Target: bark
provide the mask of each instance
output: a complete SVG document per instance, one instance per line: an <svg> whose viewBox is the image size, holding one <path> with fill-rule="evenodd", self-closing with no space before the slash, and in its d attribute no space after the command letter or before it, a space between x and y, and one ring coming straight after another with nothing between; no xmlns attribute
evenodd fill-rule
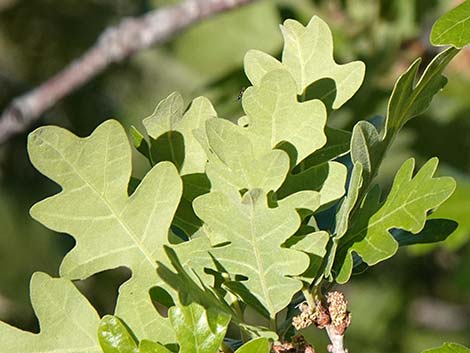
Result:
<svg viewBox="0 0 470 353"><path fill-rule="evenodd" d="M98 38L97 42L80 57L75 60L61 71L34 89L14 99L4 111L0 119L0 144L4 142L13 134L24 131L31 123L60 100L87 82L106 69L109 65L123 60L135 53L156 44L165 42L172 38L180 31L204 19L214 15L249 3L254 0L185 0L180 4L155 10L139 17L125 19L115 26L107 28Z"/></svg>

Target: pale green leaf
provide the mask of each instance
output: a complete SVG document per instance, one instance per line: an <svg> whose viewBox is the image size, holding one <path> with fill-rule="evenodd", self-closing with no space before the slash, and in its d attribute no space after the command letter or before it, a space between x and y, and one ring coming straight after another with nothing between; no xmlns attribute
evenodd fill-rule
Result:
<svg viewBox="0 0 470 353"><path fill-rule="evenodd" d="M281 27L285 42L283 51L282 60L284 67L288 69L294 78L297 84L297 94L302 94L308 86L317 81L324 78L329 78L335 81L336 89L336 96L333 105L333 109L337 109L342 106L345 102L351 98L361 85L364 78L365 71L365 67L364 63L357 61L342 65L337 64L333 57L333 40L331 32L327 24L315 15L305 27L298 22L293 20L286 20Z"/></svg>
<svg viewBox="0 0 470 353"><path fill-rule="evenodd" d="M286 196L302 190L312 190L320 192L320 205L327 205L343 196L345 191L345 185L347 174L347 169L343 164L334 161L321 164L295 174L289 174L277 193L279 198L283 198Z"/></svg>
<svg viewBox="0 0 470 353"><path fill-rule="evenodd" d="M247 52L244 58L244 65L245 73L247 77L254 86L260 85L263 77L269 72L280 69L284 68L282 64L276 59L270 55L258 50L252 49Z"/></svg>
<svg viewBox="0 0 470 353"><path fill-rule="evenodd" d="M245 193L244 198L233 199L220 192L214 192L201 196L194 201L194 206L196 213L204 222L210 230L209 237L212 243L214 236L219 241L224 238L230 244L214 248L211 253L229 273L242 275L248 278L243 283L257 299L268 311L272 317L289 303L293 296L302 286L302 282L287 276L293 276L301 273L308 267L308 257L301 252L280 247L286 240L293 235L300 225L300 219L295 209L286 207L268 208L266 196L258 188Z"/></svg>
<svg viewBox="0 0 470 353"><path fill-rule="evenodd" d="M160 102L152 115L144 119L143 122L148 134L152 139L152 158L155 163L164 160L172 161L179 169L181 175L204 172L207 157L203 149L193 134L193 130L203 127L206 120L217 115L212 105L207 98L201 97L194 99L188 110L184 112L185 105L182 98L179 93L175 92Z"/></svg>
<svg viewBox="0 0 470 353"><path fill-rule="evenodd" d="M336 158L346 154L350 149L351 132L347 131L333 128L326 126L325 131L327 141L325 145L306 158L298 167L305 170L313 166L319 165L325 162L333 160Z"/></svg>
<svg viewBox="0 0 470 353"><path fill-rule="evenodd" d="M305 190L289 195L289 196L278 201L279 206L281 207L295 209L299 210L303 209L313 211L317 210L320 204L320 200L321 196L319 192L309 190Z"/></svg>
<svg viewBox="0 0 470 353"><path fill-rule="evenodd" d="M252 189L257 188L261 189L266 193L272 190L277 190L284 180L289 168L289 160L288 156L285 152L278 150L266 149L264 153L260 154L242 128L226 120L218 119L210 119L206 125L206 136L208 147L213 152L209 152L209 162L207 166L206 171L211 183L212 190L219 190L228 193L237 193L242 189Z"/></svg>
<svg viewBox="0 0 470 353"><path fill-rule="evenodd" d="M467 0L442 16L434 23L431 33L430 38L431 43L438 46L443 45L451 45L458 48L462 48L466 45L470 44L470 1Z"/></svg>
<svg viewBox="0 0 470 353"><path fill-rule="evenodd" d="M159 262L158 274L171 287L178 292L179 302L183 305L188 305L191 303L197 303L207 309L211 308L232 315L232 311L224 299L213 288L215 285L211 287L210 283L213 282L211 275L205 273L206 268L210 268L214 267L212 258L209 252L211 249L209 242L204 236L196 239L178 244L175 248L165 247L166 253L175 272L172 272L169 267Z"/></svg>
<svg viewBox="0 0 470 353"><path fill-rule="evenodd" d="M0 352L5 353L52 353L63 352L86 353L101 353L96 333L98 329L99 317L95 310L73 284L68 279L55 279L44 273L36 272L31 278L31 301L33 308L39 319L40 333L36 334L20 330L0 321Z"/></svg>
<svg viewBox="0 0 470 353"><path fill-rule="evenodd" d="M101 271L122 266L128 266L133 272L131 279L121 286L116 312L132 329L138 337L157 337L163 341L171 338L171 332L165 319L159 316L151 302L147 290L161 282L156 273L156 261L161 257L166 258L162 246L167 243L167 234L182 192L181 180L175 167L169 162L160 163L151 169L131 196L126 195L131 171L131 159L129 142L120 124L111 120L100 125L89 138L79 138L64 129L56 127L45 127L37 129L29 136L28 145L31 160L37 169L61 186L61 192L34 205L31 210L31 216L51 229L72 235L76 240L76 246L65 256L60 269L61 275L71 279L83 279Z"/></svg>
<svg viewBox="0 0 470 353"><path fill-rule="evenodd" d="M295 244L290 247L292 248L304 252L308 254L315 255L322 258L326 253L326 246L330 237L327 231L319 231L304 235L299 237L299 240Z"/></svg>
<svg viewBox="0 0 470 353"><path fill-rule="evenodd" d="M221 344L230 321L230 316L212 309L204 310L203 306L193 303L191 305L185 306L175 306L169 309L169 317L175 332L180 348L179 353L217 353L218 349Z"/></svg>
<svg viewBox="0 0 470 353"><path fill-rule="evenodd" d="M358 211L358 216L341 241L338 250L339 260L338 262L340 269L337 281L344 282L348 280L352 270L352 252L357 252L368 265L373 265L394 255L398 249L398 245L389 232L392 228L399 228L417 234L425 227L427 212L436 208L446 200L451 195L455 188L455 183L453 179L448 177L434 178L433 175L437 167L438 160L435 158L428 161L413 178L414 162L413 158L405 162L397 173L391 190L385 201L381 204L379 188L374 188L369 192Z"/></svg>
<svg viewBox="0 0 470 353"><path fill-rule="evenodd" d="M324 231L319 231L299 236L295 236L290 240L297 242L289 248L304 252L308 255L310 260L309 267L300 275L297 277L310 284L313 278L315 278L322 263L322 259L326 254L326 249L330 236L328 232Z"/></svg>
<svg viewBox="0 0 470 353"><path fill-rule="evenodd" d="M426 350L421 353L470 353L470 349L463 346L459 344L453 343L445 343L440 347Z"/></svg>
<svg viewBox="0 0 470 353"><path fill-rule="evenodd" d="M333 108L337 109L350 99L359 88L364 78L365 70L364 63L357 61L342 65L337 64L333 57L333 40L331 32L327 24L315 15L306 27L294 20L286 20L281 28L284 39L284 47L282 57L282 63L267 54L253 49L247 53L244 60L245 72L253 86L259 86L265 75L270 72L282 68L289 70L295 81L297 95L302 95L310 85L319 80L326 78L333 80L336 87L331 91L323 92L322 96L335 95L334 99Z"/></svg>
<svg viewBox="0 0 470 353"><path fill-rule="evenodd" d="M264 337L259 337L261 338L254 339L244 344L239 348L234 352L236 353L269 353L270 345L270 343L268 339Z"/></svg>
<svg viewBox="0 0 470 353"><path fill-rule="evenodd" d="M137 344L122 322L116 317L111 315L107 315L102 318L98 328L98 337L103 353L138 353Z"/></svg>
<svg viewBox="0 0 470 353"><path fill-rule="evenodd" d="M243 95L242 101L244 110L247 115L247 125L244 129L251 140L258 156L265 153L280 144L289 144L296 148L296 156L292 159L294 165L327 143L324 131L326 120L326 108L320 100L313 100L305 102L298 102L295 82L287 70L275 70L264 75L259 85L247 88Z"/></svg>
<svg viewBox="0 0 470 353"><path fill-rule="evenodd" d="M180 94L175 92L160 102L152 115L144 120L143 123L151 139L151 159L153 163L164 161L171 161L178 169L183 178L183 196L177 210L173 224L188 236L192 235L201 227L202 223L194 213L191 205L194 198L203 193L208 192L210 185L204 173L207 159L206 152L196 138L194 131L200 129L204 129L207 120L217 115L208 99L201 97L194 99L188 110L184 112L184 103Z"/></svg>

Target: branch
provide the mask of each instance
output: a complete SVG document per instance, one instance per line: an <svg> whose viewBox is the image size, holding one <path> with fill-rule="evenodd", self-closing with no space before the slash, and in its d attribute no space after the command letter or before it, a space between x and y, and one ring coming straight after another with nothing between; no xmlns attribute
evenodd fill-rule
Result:
<svg viewBox="0 0 470 353"><path fill-rule="evenodd" d="M344 348L344 334L338 334L336 330L333 325L329 325L325 327L325 328L331 343L328 347L328 352L333 353L346 353L349 351L348 350Z"/></svg>
<svg viewBox="0 0 470 353"><path fill-rule="evenodd" d="M5 110L0 118L0 144L4 142L12 135L25 130L27 126L58 101L80 87L106 69L110 64L119 62L139 51L158 43L166 42L182 30L204 19L214 15L251 2L254 0L185 0L180 4L151 11L140 17L123 19L118 25L106 29L99 37L95 45L86 51L83 56L77 59L55 75L34 89L14 99Z"/></svg>

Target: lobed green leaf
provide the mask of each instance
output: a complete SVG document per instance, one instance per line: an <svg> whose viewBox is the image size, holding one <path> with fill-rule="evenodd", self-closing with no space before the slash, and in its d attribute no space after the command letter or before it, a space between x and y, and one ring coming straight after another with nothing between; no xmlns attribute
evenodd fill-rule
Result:
<svg viewBox="0 0 470 353"><path fill-rule="evenodd" d="M272 71L284 68L290 72L295 81L297 94L302 95L308 86L321 79L328 78L334 80L335 88L332 92L327 92L323 95L335 95L332 109L337 109L353 96L362 83L365 72L365 64L359 61L341 65L337 64L333 57L333 41L331 32L327 24L315 15L305 27L295 20L286 20L281 28L284 39L284 48L281 63L268 55L259 51L249 51L245 57L244 63L247 76L254 86L258 85L266 74Z"/></svg>
<svg viewBox="0 0 470 353"><path fill-rule="evenodd" d="M413 178L412 174L414 169L414 160L411 159L404 163L397 173L391 190L385 201L381 202L379 188L374 188L369 192L359 208L357 217L344 236L338 248L340 258L337 269L338 273L337 282L344 283L349 279L352 269L352 251L360 255L363 261L371 266L392 256L398 250L398 245L389 232L393 227L409 231L415 234L420 232L425 226L427 212L437 207L450 197L455 188L455 183L453 179L448 177L432 178L438 163L436 157L427 162Z"/></svg>
<svg viewBox="0 0 470 353"><path fill-rule="evenodd" d="M203 220L209 231L208 235L212 245L229 243L215 248L210 252L230 274L239 274L248 278L242 283L267 310L272 317L289 303L295 293L301 289L303 283L289 276L301 274L307 268L309 261L307 255L298 251L280 247L300 227L300 218L294 208L286 207L268 208L266 196L258 189L248 191L242 198L232 199L221 192L214 192L201 196L194 201L194 207L197 215ZM311 192L311 203L319 203L318 195Z"/></svg>
<svg viewBox="0 0 470 353"><path fill-rule="evenodd" d="M131 159L129 143L120 124L111 120L100 125L89 138L79 138L64 129L53 127L41 127L29 135L28 145L31 161L38 170L62 186L61 192L34 205L31 210L32 217L51 229L72 235L76 241L76 245L64 258L60 270L62 276L72 279L84 279L98 272L120 266L128 266L133 272L131 279L121 286L116 312L132 329L138 337L157 337L164 341L172 338L172 333L167 321L157 313L147 293L150 288L161 282L156 273L156 261L160 258L166 258L162 246L167 243L168 231L182 192L181 180L175 167L170 162L162 162L151 169L131 196L126 195L131 171Z"/></svg>
<svg viewBox="0 0 470 353"><path fill-rule="evenodd" d="M69 280L60 278L52 278L45 273L35 272L31 279L31 302L34 310L38 317L40 328L40 334L23 331L0 321L0 352L5 353L46 353L65 352L88 353L101 353L96 333L98 329L99 317L95 310L73 284Z"/></svg>

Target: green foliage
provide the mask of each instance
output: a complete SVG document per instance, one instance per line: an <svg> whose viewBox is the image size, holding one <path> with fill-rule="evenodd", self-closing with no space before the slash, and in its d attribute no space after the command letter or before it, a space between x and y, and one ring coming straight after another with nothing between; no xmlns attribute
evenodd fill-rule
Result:
<svg viewBox="0 0 470 353"><path fill-rule="evenodd" d="M216 353L224 337L228 325L230 321L230 316L219 312L213 309L206 311L202 307L194 303L188 306L176 306L171 308L169 312L169 317L176 336L176 341L179 345L179 353ZM101 320L98 331L99 342L104 353L169 353L172 351L158 343L147 340L143 340L138 344L121 321L116 317L107 315Z"/></svg>
<svg viewBox="0 0 470 353"><path fill-rule="evenodd" d="M282 64L275 59L259 51L249 51L244 60L246 74L255 87L267 73L277 69L284 68L288 70L296 82L297 94L301 95L313 83L321 79L332 79L335 83L334 91L324 92L323 98L334 95L333 109L337 109L353 96L360 86L363 80L365 72L365 65L361 62L354 62L340 66L333 60L333 43L331 31L325 22L315 15L306 27L294 20L287 20L281 28L284 39L284 48L282 58Z"/></svg>
<svg viewBox="0 0 470 353"><path fill-rule="evenodd" d="M470 352L470 349L467 348L461 345L453 343L444 343L441 347L437 348L430 349L423 352L424 353L466 353Z"/></svg>
<svg viewBox="0 0 470 353"><path fill-rule="evenodd" d="M94 309L71 282L66 279L55 279L46 274L38 272L32 275L30 292L32 305L39 319L41 330L40 334L34 334L17 329L0 321L0 333L1 339L0 343L1 351L5 353L27 353L40 352L49 353L60 351L67 351L81 353L97 353L101 352L98 342L97 332L100 318Z"/></svg>
<svg viewBox="0 0 470 353"><path fill-rule="evenodd" d="M451 45L457 48L462 48L470 42L470 1L466 0L463 3L439 18L433 26L430 38L432 45Z"/></svg>
<svg viewBox="0 0 470 353"><path fill-rule="evenodd" d="M98 330L98 336L101 348L104 353L119 353L123 352L134 353L138 353L138 348L136 343L131 334L127 330L122 322L116 317L109 315L105 315L101 321Z"/></svg>
<svg viewBox="0 0 470 353"><path fill-rule="evenodd" d="M168 243L167 234L182 192L182 184L175 167L167 162L156 165L144 178L135 192L129 198L127 191L131 170L131 152L128 140L120 124L112 120L101 124L89 138L80 139L63 129L55 127L44 127L38 129L30 135L28 142L31 160L37 169L61 185L62 192L32 206L31 216L55 231L71 234L76 238L77 244L63 260L60 270L62 276L71 279L82 279L104 270L124 265L133 270L133 277L121 287L116 313L128 323L139 337L158 337L164 340L171 336L171 332L158 323L158 317L147 293L152 287L162 282L156 274L156 261L164 256L163 245Z"/></svg>
<svg viewBox="0 0 470 353"><path fill-rule="evenodd" d="M373 265L394 255L398 248L398 244L390 235L388 231L393 228L397 228L410 231L415 235L424 228L427 212L437 207L451 195L455 188L455 183L452 178L432 178L437 166L437 159L429 160L413 178L414 160L411 159L404 163L396 175L392 188L385 201L381 203L380 191L378 187L373 188L367 195L358 209L355 221L349 228L344 237L338 251L341 252L343 246L348 249L348 253L345 257L339 270L337 281L343 283L347 281L351 275L353 262L352 255L353 251L359 254L364 262Z"/></svg>
<svg viewBox="0 0 470 353"><path fill-rule="evenodd" d="M266 196L260 189L254 189L245 193L243 197L233 200L228 196L220 192L212 192L202 196L195 200L194 205L196 212L210 231L208 235L211 243L215 245L229 241L228 245L211 250L211 254L218 260L228 273L245 276L248 280L242 283L251 294L265 307L272 318L281 310L288 305L295 293L302 289L302 283L290 276L298 275L305 271L308 265L308 256L292 249L281 248L282 244L297 231L300 225L300 220L294 208L289 205L289 200L284 200L275 208L268 208ZM301 197L302 201L310 205L319 205L319 194L305 191L304 195L296 194L292 197ZM275 261L281 257L283 261Z"/></svg>
<svg viewBox="0 0 470 353"><path fill-rule="evenodd" d="M45 353L57 349L80 352L99 352L98 341L103 353L168 353L177 350L182 353L214 353L227 344L224 340L230 321L241 331L234 338L243 344L237 353L267 352L273 339L287 339L295 301L302 297L312 302L312 293L320 293L323 284L344 283L349 280L355 265L370 266L393 256L401 245L444 240L456 226L451 220L428 220L428 214L450 197L456 185L452 178L434 177L438 162L436 158L429 160L414 175L415 163L411 158L398 170L391 191L382 194L375 177L388 149L402 127L412 118L424 112L434 96L447 82L441 73L459 49L451 48L435 56L415 85L420 59L416 60L398 80L389 101L385 125L382 131L367 121L358 122L351 133L327 127L327 118L333 109L338 109L354 95L363 81L365 68L361 61L339 65L334 61L332 33L326 24L315 15L306 27L288 19L281 28L284 39L282 62L261 51L250 50L245 57L245 70L251 85L242 96L243 115L236 123L220 118L207 98L199 97L186 109L181 95L175 92L159 103L153 114L143 121L148 138L132 126L131 138L135 148L148 160L151 167L141 181L131 177L131 149L121 124L112 120L104 122L87 138L80 138L61 128L49 126L36 129L28 138L28 149L33 166L61 187L60 192L31 207L32 217L52 230L74 236L77 245L65 256L60 269L61 279L50 279L47 275L37 274L33 277L31 299L43 326L38 336L1 324L1 352L35 352L38 345ZM98 325L99 317L68 280L82 279L118 266L127 266L132 272L131 278L121 286L114 315L105 316ZM256 325L246 319L250 309L263 315ZM283 323L279 313L286 308L288 313Z"/></svg>

